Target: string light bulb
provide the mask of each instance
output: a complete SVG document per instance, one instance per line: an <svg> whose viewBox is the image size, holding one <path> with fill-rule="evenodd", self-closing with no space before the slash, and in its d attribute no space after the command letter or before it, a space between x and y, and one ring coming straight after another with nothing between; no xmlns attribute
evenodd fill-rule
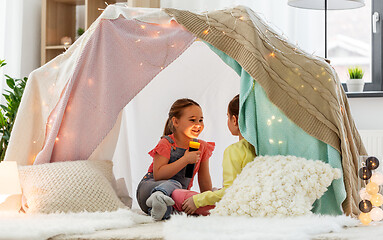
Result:
<svg viewBox="0 0 383 240"><path fill-rule="evenodd" d="M369 200L371 199L371 195L367 193L366 188L362 188L359 192L359 195L362 200Z"/></svg>
<svg viewBox="0 0 383 240"><path fill-rule="evenodd" d="M368 200L362 200L359 204L359 208L361 212L366 213L370 212L372 208L372 203Z"/></svg>
<svg viewBox="0 0 383 240"><path fill-rule="evenodd" d="M379 172L376 172L372 174L371 181L372 182L376 183L378 185L382 185L383 183L383 174Z"/></svg>
<svg viewBox="0 0 383 240"><path fill-rule="evenodd" d="M375 207L371 210L370 215L371 219L374 221L381 221L383 218L383 211L382 209L378 207Z"/></svg>
<svg viewBox="0 0 383 240"><path fill-rule="evenodd" d="M383 203L383 196L381 194L377 193L377 194L371 196L371 200L370 200L373 206L380 207Z"/></svg>
<svg viewBox="0 0 383 240"><path fill-rule="evenodd" d="M363 225L367 225L372 221L371 217L369 213L362 213L364 212L360 213L359 218L359 219L362 223Z"/></svg>
<svg viewBox="0 0 383 240"><path fill-rule="evenodd" d="M366 160L366 165L368 169L373 170L377 169L379 166L379 161L376 157L370 156L372 157L368 157Z"/></svg>
<svg viewBox="0 0 383 240"><path fill-rule="evenodd" d="M375 183L371 182L366 185L366 189L367 193L369 193L371 195L376 195L379 191L379 186Z"/></svg>
<svg viewBox="0 0 383 240"><path fill-rule="evenodd" d="M371 178L372 174L371 170L366 167L363 167L359 169L359 177L363 180L367 180Z"/></svg>

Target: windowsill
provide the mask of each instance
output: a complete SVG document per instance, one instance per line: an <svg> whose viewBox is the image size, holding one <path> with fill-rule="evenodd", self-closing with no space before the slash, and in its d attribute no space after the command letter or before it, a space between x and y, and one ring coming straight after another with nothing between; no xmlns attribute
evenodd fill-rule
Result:
<svg viewBox="0 0 383 240"><path fill-rule="evenodd" d="M383 91L367 91L363 92L346 92L347 97L350 98L359 98L376 97L383 97Z"/></svg>

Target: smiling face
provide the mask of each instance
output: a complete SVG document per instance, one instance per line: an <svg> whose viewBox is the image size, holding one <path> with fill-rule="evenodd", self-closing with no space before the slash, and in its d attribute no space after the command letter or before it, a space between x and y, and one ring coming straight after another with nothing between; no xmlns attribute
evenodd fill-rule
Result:
<svg viewBox="0 0 383 240"><path fill-rule="evenodd" d="M180 118L173 117L172 122L173 120L173 126L174 126L177 133L182 134L189 138L197 138L203 130L204 129L203 114L201 108L198 106L193 105L188 107L184 108Z"/></svg>

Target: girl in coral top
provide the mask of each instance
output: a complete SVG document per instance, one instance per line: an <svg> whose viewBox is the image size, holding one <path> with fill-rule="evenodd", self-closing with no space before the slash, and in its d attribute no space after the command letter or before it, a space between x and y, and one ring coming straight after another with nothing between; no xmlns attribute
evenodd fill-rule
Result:
<svg viewBox="0 0 383 240"><path fill-rule="evenodd" d="M172 206L175 202L170 197L175 189L191 189L194 177L198 171L198 181L201 192L212 190L212 184L209 169L209 159L215 147L215 143L206 142L197 138L204 129L203 115L202 110L198 103L190 99L184 98L174 102L170 109L164 131L164 135L154 149L149 152L149 156L153 157L153 161L149 168L147 173L140 182L137 188L137 198L140 208L146 213L150 215L156 220L168 219L173 210ZM197 141L201 144L199 150L190 152L188 151L190 141ZM186 168L187 164L195 164L194 170L191 178L185 176Z"/></svg>
<svg viewBox="0 0 383 240"><path fill-rule="evenodd" d="M175 190L172 195L175 202L174 208L178 211L183 211L189 214L204 215L208 215L210 209L214 208L216 203L222 198L225 193L225 190L232 185L237 175L241 173L246 164L254 160L256 156L255 149L247 140L245 140L240 132L238 124L239 106L239 95L236 95L230 102L228 106L228 128L232 135L239 137L239 141L231 145L225 149L222 165L223 167L223 188L215 191L206 191L202 193L186 190Z"/></svg>

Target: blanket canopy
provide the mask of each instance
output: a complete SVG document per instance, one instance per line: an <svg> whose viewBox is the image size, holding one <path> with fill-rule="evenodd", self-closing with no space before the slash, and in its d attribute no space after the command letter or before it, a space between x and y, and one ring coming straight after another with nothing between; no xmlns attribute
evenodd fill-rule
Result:
<svg viewBox="0 0 383 240"><path fill-rule="evenodd" d="M343 179L334 182L328 192L315 207L319 213L340 214L342 205L344 212L349 215L357 214L357 179L358 157L366 152L352 118L346 96L334 69L321 58L308 54L292 44L273 30L252 10L243 6L201 14L173 9L135 9L116 4L108 6L98 19L91 26L67 51L31 73L21 102L5 159L23 165L86 159L113 159L115 166L115 174L124 178L131 192L151 161L146 154L156 143L161 135L168 109L173 101L182 97L191 97L202 105L206 121L206 129L201 137L219 143L216 167L220 165L220 151L234 141L225 128L227 102L240 91L240 128L246 139L255 146L258 155L292 155L324 161L343 170ZM335 207L326 212L326 201L336 202ZM211 75L192 75L209 71ZM137 170L135 166L139 162L144 165Z"/></svg>

